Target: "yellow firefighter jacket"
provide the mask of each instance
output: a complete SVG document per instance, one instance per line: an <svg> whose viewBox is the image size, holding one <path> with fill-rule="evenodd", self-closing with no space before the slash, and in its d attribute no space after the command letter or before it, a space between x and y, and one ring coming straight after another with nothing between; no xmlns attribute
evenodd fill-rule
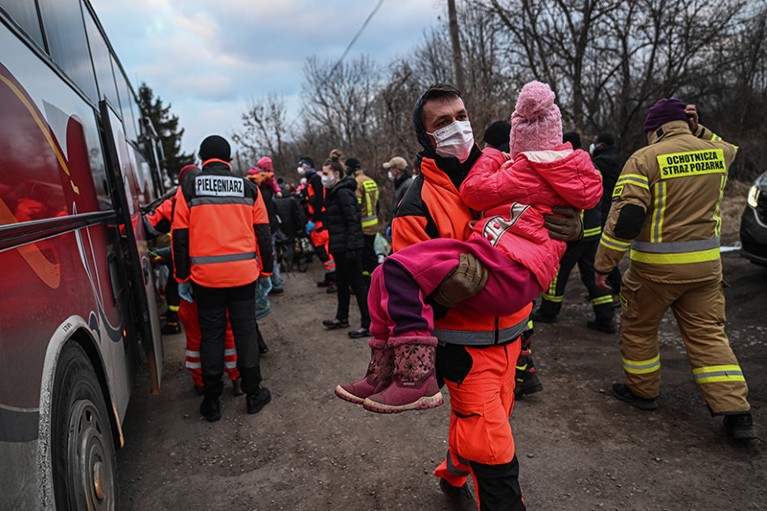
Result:
<svg viewBox="0 0 767 511"><path fill-rule="evenodd" d="M600 242L594 268L601 273L608 273L619 263L626 251L630 251L631 267L649 280L672 283L687 283L721 278L720 243L721 220L720 207L729 168L736 155L737 147L726 142L702 126L693 134L685 121L673 121L667 123L650 135L649 145L635 152L625 165L616 183L612 197L613 203Z"/></svg>
<svg viewBox="0 0 767 511"><path fill-rule="evenodd" d="M356 196L361 208L361 218L363 234L368 235L375 235L378 231L378 220L377 215L378 209L379 191L376 182L365 174L363 170L358 170L354 173L354 177L357 183Z"/></svg>

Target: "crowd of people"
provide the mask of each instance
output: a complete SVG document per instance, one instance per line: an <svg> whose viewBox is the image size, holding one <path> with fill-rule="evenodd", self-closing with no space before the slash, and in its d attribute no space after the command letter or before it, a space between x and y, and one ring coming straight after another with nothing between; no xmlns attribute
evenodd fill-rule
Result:
<svg viewBox="0 0 767 511"><path fill-rule="evenodd" d="M595 316L584 325L603 334L619 334L625 380L612 385L612 396L642 410L656 410L660 387L659 322L668 307L674 311L696 382L712 415L723 416L724 431L739 442L756 438L743 374L724 331L724 302L719 245L719 209L728 169L738 150L698 123L697 109L676 99L660 99L649 109L643 128L649 143L623 163L611 132L598 133L586 151L577 132L565 132L553 90L546 84L531 81L522 88L511 117L486 127L481 148L475 139L461 91L445 83L432 86L421 95L413 110L414 132L421 147L414 172L400 154L383 163L394 188L386 222L381 216L379 187L357 159L334 149L319 167L309 155L297 160L298 185L288 185L290 174L277 179L271 158L262 156L243 178L232 172L230 146L222 136L210 135L199 146L200 165L181 168L178 192L146 217L152 233L172 232L172 276L167 287L166 334L183 330L187 338L187 362L197 391L204 397L199 411L208 421L218 421L225 368L237 394L245 394L247 413L258 413L272 398L261 382L260 356L269 350L256 320L269 294L284 293L275 246L308 240L324 269L318 286L337 297L335 314L321 323L327 330L348 329L350 339L367 338L372 354L363 378L336 386L336 396L380 414L436 407L443 403L442 386L449 389L451 407L447 454L434 473L454 509L525 510L509 417L516 398L543 390L531 353L533 322L554 323L562 310L568 278L576 263ZM352 329L349 312L353 294L361 322ZM375 250L380 236L390 241L392 254ZM628 269L622 277L618 266L626 252L630 252ZM467 487L470 475L477 493Z"/></svg>

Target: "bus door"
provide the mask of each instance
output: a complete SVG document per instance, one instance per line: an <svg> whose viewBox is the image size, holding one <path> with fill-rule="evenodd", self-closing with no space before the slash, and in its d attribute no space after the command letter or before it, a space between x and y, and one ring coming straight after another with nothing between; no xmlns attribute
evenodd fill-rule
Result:
<svg viewBox="0 0 767 511"><path fill-rule="evenodd" d="M156 305L155 286L144 234L140 208L134 195L137 191L135 187L136 181L129 156L130 150L123 131L121 122L107 102L102 100L99 104L104 133L104 145L107 162L107 177L109 186L117 212L118 222L123 229L122 238L125 244L129 278L132 284L132 299L136 322L147 354L150 371L151 391L154 395L160 392L161 381L163 350L158 307Z"/></svg>

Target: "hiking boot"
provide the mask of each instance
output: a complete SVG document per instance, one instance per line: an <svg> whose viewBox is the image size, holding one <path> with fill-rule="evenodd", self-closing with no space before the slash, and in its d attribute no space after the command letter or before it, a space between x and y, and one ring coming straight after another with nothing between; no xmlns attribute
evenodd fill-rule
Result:
<svg viewBox="0 0 767 511"><path fill-rule="evenodd" d="M181 328L178 322L167 322L161 329L161 334L166 335L170 335L177 334L181 332Z"/></svg>
<svg viewBox="0 0 767 511"><path fill-rule="evenodd" d="M543 390L543 386L536 372L533 369L532 373L527 371L521 372L518 371L514 391L515 399L519 399L523 396L539 392Z"/></svg>
<svg viewBox="0 0 767 511"><path fill-rule="evenodd" d="M751 413L741 413L743 414L726 415L723 421L723 425L726 432L731 438L737 441L750 440L758 438L754 427Z"/></svg>
<svg viewBox="0 0 767 511"><path fill-rule="evenodd" d="M220 403L218 397L205 397L202 402L200 406L200 413L207 421L212 422L218 421L221 417L220 407Z"/></svg>
<svg viewBox="0 0 767 511"><path fill-rule="evenodd" d="M539 309L535 311L531 314L531 318L534 322L547 323L551 324L557 322L557 315L546 313Z"/></svg>
<svg viewBox="0 0 767 511"><path fill-rule="evenodd" d="M247 414L255 414L262 410L264 406L271 401L271 395L269 390L264 387L260 387L256 393L248 394L246 397Z"/></svg>
<svg viewBox="0 0 767 511"><path fill-rule="evenodd" d="M624 401L639 409L647 411L656 410L658 406L655 398L643 398L636 395L629 389L627 385L619 383L615 383L612 387L612 392L613 396L620 400Z"/></svg>
<svg viewBox="0 0 767 511"><path fill-rule="evenodd" d="M362 404L366 398L385 389L391 383L394 366L393 350L387 346L387 341L383 339L370 338L368 343L371 349L371 356L365 376L361 380L351 383L341 384L336 387L335 394L340 398L356 404Z"/></svg>
<svg viewBox="0 0 767 511"><path fill-rule="evenodd" d="M439 486L444 495L450 500L453 510L458 511L478 511L477 503L472 495L467 483L460 487L453 486L445 478L440 478Z"/></svg>
<svg viewBox="0 0 767 511"><path fill-rule="evenodd" d="M331 330L345 328L349 328L349 324L348 320L340 320L336 318L328 320L322 320L322 324L326 329Z"/></svg>
<svg viewBox="0 0 767 511"><path fill-rule="evenodd" d="M587 321L587 326L588 328L606 333L616 333L617 329L614 321L610 318L609 320L599 320L601 319L591 320Z"/></svg>
<svg viewBox="0 0 767 511"><path fill-rule="evenodd" d="M402 337L391 337L388 342L388 346L394 349L394 375L391 384L381 391L370 396L364 400L363 407L367 410L379 413L398 413L403 411L433 408L443 404L443 399L437 381L435 371L435 358L437 341L436 337L400 336Z"/></svg>
<svg viewBox="0 0 767 511"><path fill-rule="evenodd" d="M242 390L241 383L241 378L237 378L233 380L232 381L232 395L235 396L239 396L244 395L244 391Z"/></svg>

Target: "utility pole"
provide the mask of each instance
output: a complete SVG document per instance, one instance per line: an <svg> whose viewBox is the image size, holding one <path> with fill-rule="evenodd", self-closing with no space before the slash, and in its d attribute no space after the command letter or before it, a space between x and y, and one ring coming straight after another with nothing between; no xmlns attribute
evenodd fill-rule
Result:
<svg viewBox="0 0 767 511"><path fill-rule="evenodd" d="M455 4L455 0L448 0L449 30L452 44L453 54L454 71L457 89L458 88L463 95L466 92L463 72L462 55L460 45L457 17Z"/></svg>

